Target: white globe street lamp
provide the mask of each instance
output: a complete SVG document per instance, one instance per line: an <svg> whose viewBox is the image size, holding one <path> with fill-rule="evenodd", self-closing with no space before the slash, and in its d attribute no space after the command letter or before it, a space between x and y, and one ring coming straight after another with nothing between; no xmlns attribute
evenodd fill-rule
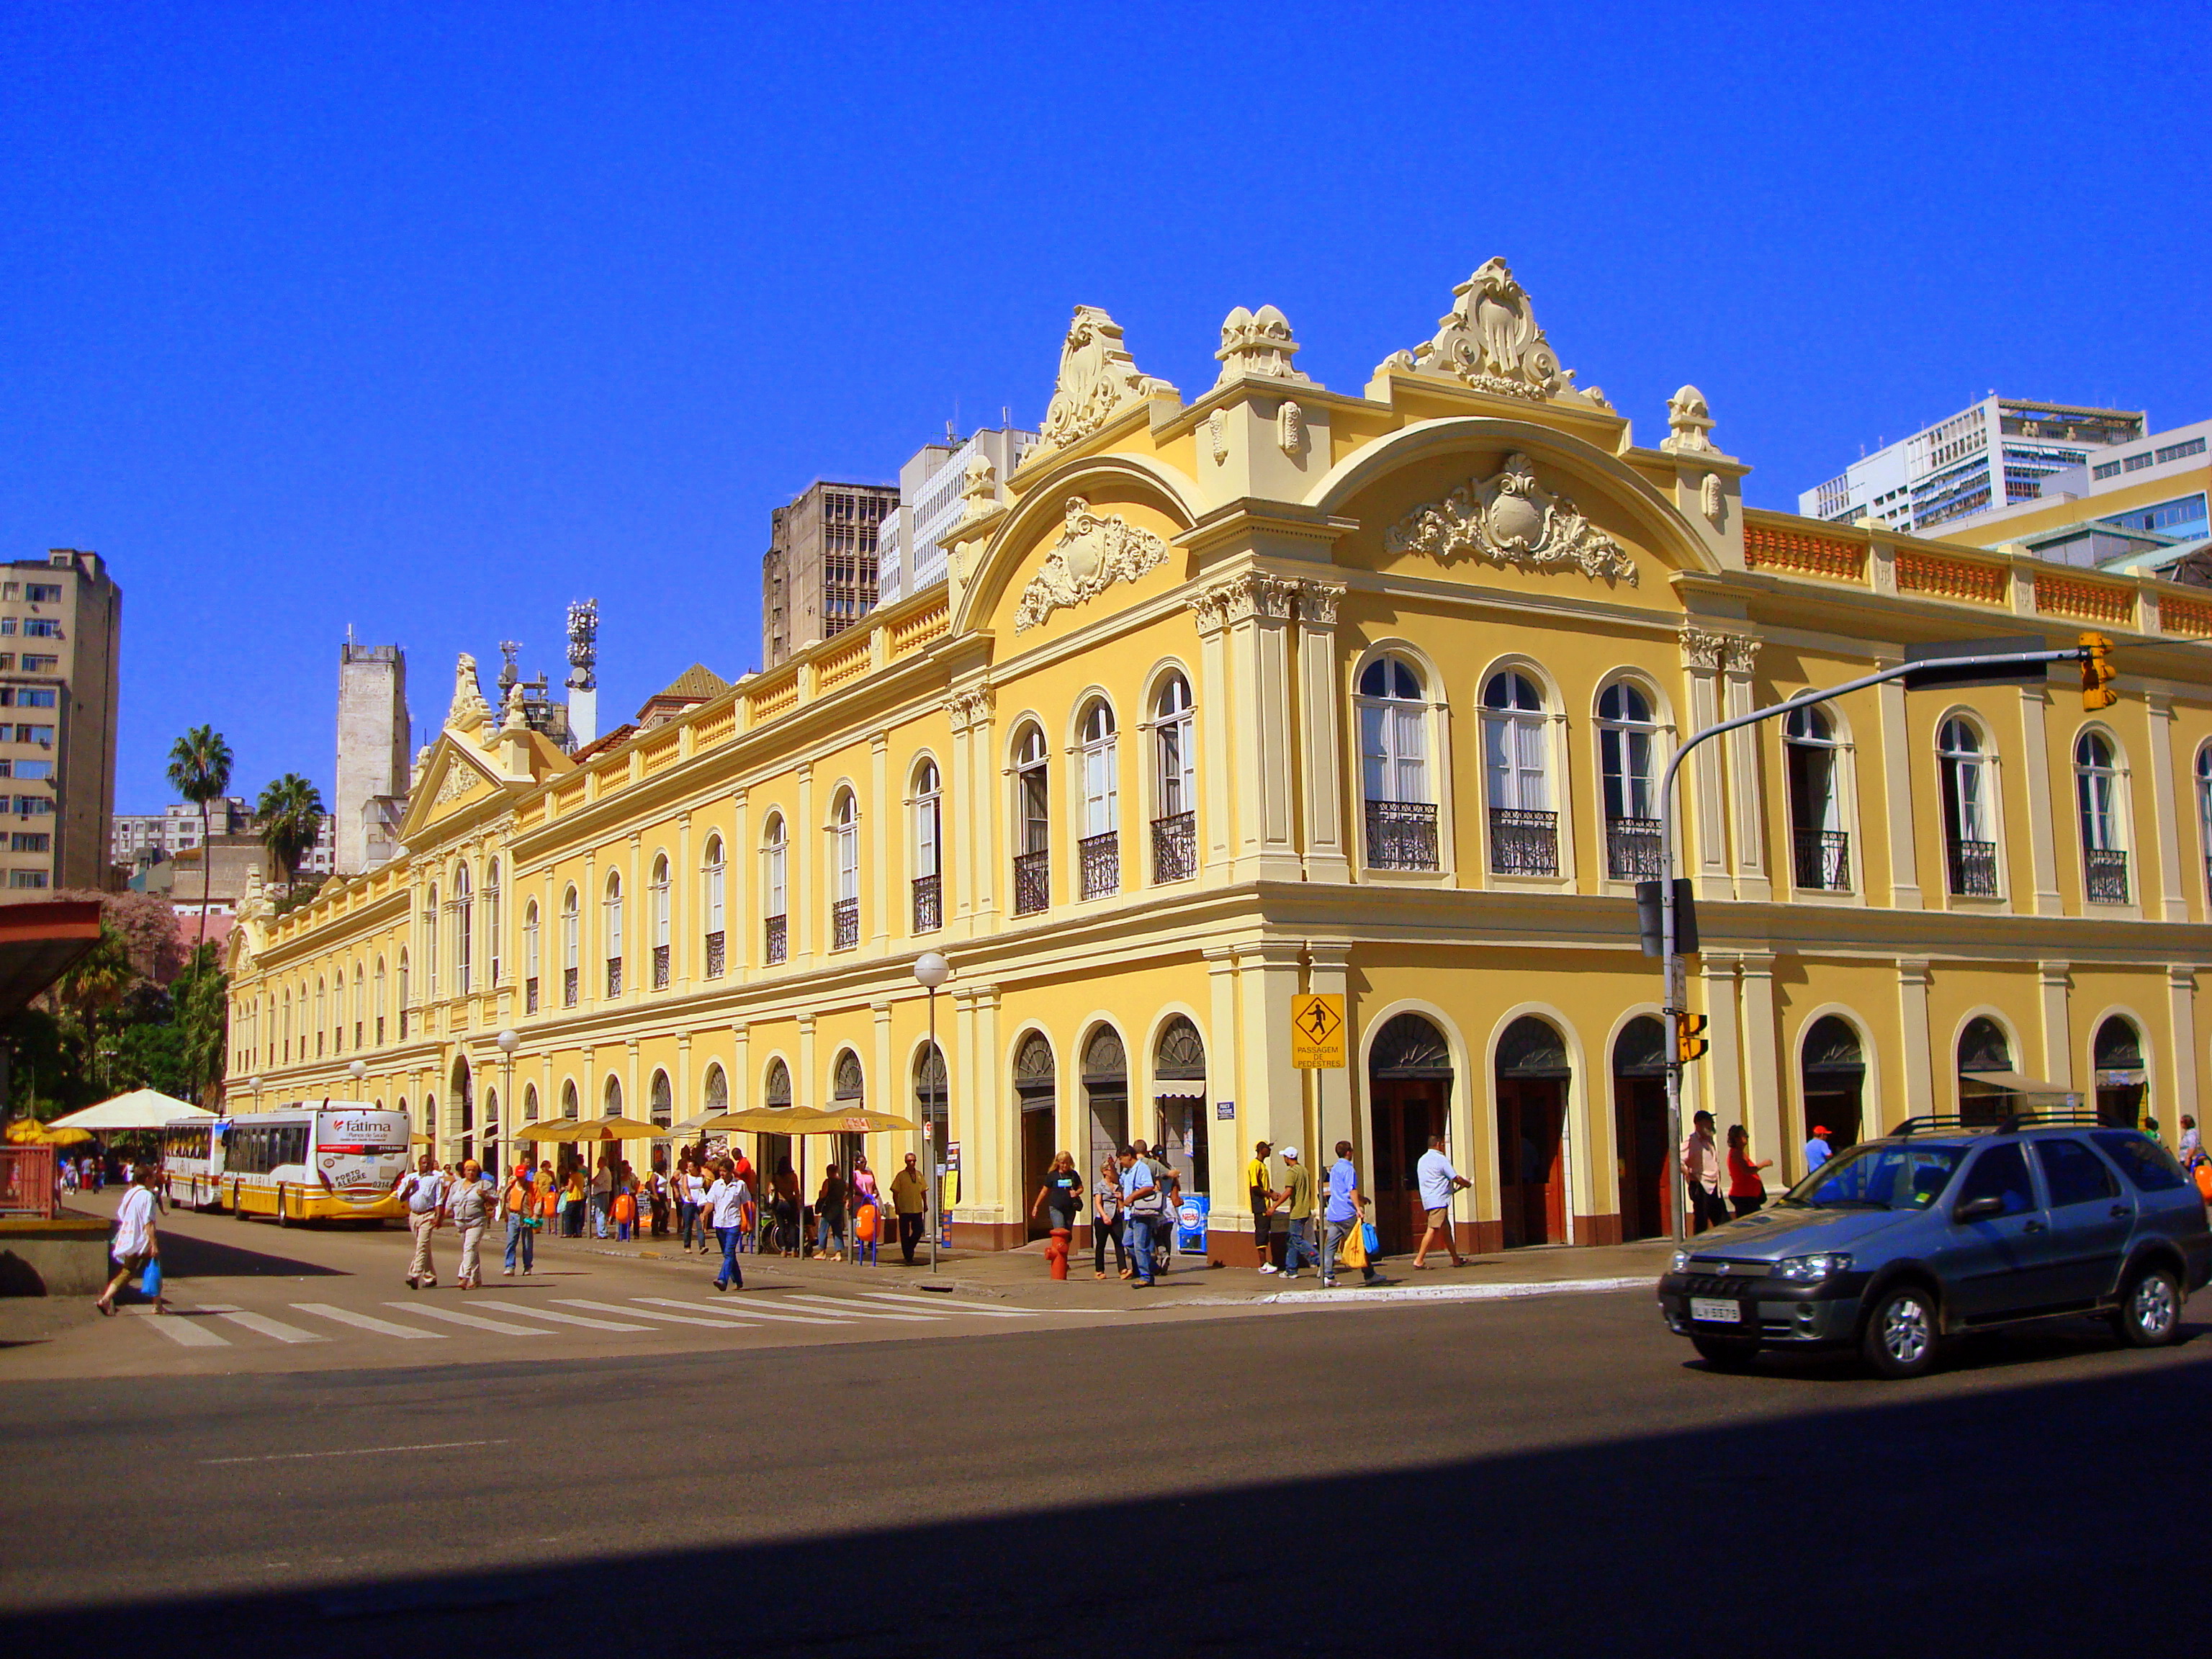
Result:
<svg viewBox="0 0 2212 1659"><path fill-rule="evenodd" d="M924 1149L928 1165L926 1186L929 1206L925 1213L931 1246L931 1269L933 1275L939 1272L939 1244L942 1229L941 1204L939 1188L940 1151L935 1144L933 1123L926 1110L923 1126ZM952 965L943 954L932 951L919 955L913 968L914 977L927 992L931 1060L942 1067L942 1058L937 1038L935 1002L937 991L952 974ZM947 1103L947 1124L949 1129L949 1097ZM946 1073L949 1097L949 1068Z"/></svg>
<svg viewBox="0 0 2212 1659"><path fill-rule="evenodd" d="M514 1053L521 1042L518 1033L510 1027L498 1032L495 1041L504 1057L504 1077L500 1109L502 1118L514 1110L512 1079ZM499 1133L498 1126L493 1126L493 1133Z"/></svg>
<svg viewBox="0 0 2212 1659"><path fill-rule="evenodd" d="M347 1068L355 1085L356 1103L360 1103L362 1085L368 1068L364 1061L356 1057Z"/></svg>

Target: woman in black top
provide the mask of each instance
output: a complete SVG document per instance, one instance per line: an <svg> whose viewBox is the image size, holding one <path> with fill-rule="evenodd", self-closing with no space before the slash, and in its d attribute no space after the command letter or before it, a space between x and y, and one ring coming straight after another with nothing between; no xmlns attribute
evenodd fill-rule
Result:
<svg viewBox="0 0 2212 1659"><path fill-rule="evenodd" d="M817 1257L842 1261L845 1245L844 1231L847 1186L835 1164L825 1166L825 1172L815 1203L817 1223ZM830 1248L833 1237L836 1245L834 1255Z"/></svg>
<svg viewBox="0 0 2212 1659"><path fill-rule="evenodd" d="M1043 1211L1053 1241L1047 1252L1053 1278L1066 1278L1066 1260L1083 1193L1082 1182L1071 1152L1059 1152L1032 1205L1031 1218Z"/></svg>

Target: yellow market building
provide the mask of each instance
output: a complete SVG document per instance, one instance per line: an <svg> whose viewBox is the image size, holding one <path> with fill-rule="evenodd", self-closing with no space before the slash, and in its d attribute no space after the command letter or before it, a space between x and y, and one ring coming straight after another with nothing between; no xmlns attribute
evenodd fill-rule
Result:
<svg viewBox="0 0 2212 1659"><path fill-rule="evenodd" d="M534 1121L616 1112L672 1124L720 1107L866 1105L938 1121L957 1243L1018 1245L1049 1155L1153 1139L1215 1206L1216 1255L1250 1261L1243 1171L1252 1143L1353 1146L1390 1243L1419 1227L1410 1161L1434 1130L1474 1183L1455 1212L1471 1245L1607 1242L1666 1229L1658 971L1639 949L1632 882L1656 871L1655 781L1674 742L1713 720L1894 663L1928 641L2110 635L2122 670L2118 705L2085 715L2069 668L2043 684L1905 691L1894 683L1705 746L1683 774L1683 863L1701 904L1690 995L1712 1042L1684 1086L1791 1181L1816 1123L1845 1140L2027 1085L2079 1091L2116 1115L2194 1112L2207 1040L2195 979L2211 956L2204 781L2212 765L2212 595L1741 506L1743 462L1716 447L1705 399L1685 386L1656 443L1559 365L1522 289L1495 259L1462 284L1433 339L1388 358L1358 394L1312 384L1279 311L1229 314L1216 384L1192 401L1139 370L1105 313L1076 310L1038 448L996 492L979 471L944 583L900 600L772 672L655 698L640 729L571 758L485 702L466 658L443 731L420 763L397 860L279 918L255 895L232 938L230 1107L325 1096L404 1106L447 1158L527 1140ZM1293 1068L1292 998L1312 990L1345 998L1346 1066ZM951 959L933 1054L915 960L932 949ZM866 1140L879 1171L921 1143L902 1133Z"/></svg>

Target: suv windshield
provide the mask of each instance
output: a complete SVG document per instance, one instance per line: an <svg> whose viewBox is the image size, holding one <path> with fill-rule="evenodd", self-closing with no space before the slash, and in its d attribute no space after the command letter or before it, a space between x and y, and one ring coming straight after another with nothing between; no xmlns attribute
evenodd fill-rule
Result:
<svg viewBox="0 0 2212 1659"><path fill-rule="evenodd" d="M1866 1144L1829 1160L1778 1201L1784 1206L1892 1209L1923 1209L1936 1202L1966 1157L1966 1149L1949 1146L1916 1146L1888 1142Z"/></svg>

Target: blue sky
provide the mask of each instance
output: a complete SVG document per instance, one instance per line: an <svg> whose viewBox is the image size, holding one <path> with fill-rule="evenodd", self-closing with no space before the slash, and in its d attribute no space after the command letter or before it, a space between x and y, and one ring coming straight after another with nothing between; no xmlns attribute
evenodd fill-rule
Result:
<svg viewBox="0 0 2212 1659"><path fill-rule="evenodd" d="M1322 6L752 8L647 4L40 5L16 0L0 18L0 550L15 558L70 544L106 554L126 590L118 810L157 810L168 742L201 720L228 734L245 792L290 769L331 786L337 647L346 633L407 647L418 735L443 714L455 652L519 639L529 669L555 667L565 602L598 596L608 723L696 659L732 677L758 662L757 572L770 510L821 474L881 479L943 425L1038 420L1074 302L1111 309L1141 367L1194 392L1211 382L1218 321L1233 305L1283 307L1317 380L1352 392L1382 356L1428 334L1457 282L1492 253L1509 258L1564 361L1655 434L1678 384L1703 388L1756 505L1781 506L1860 453L1989 391L2147 408L2161 426L2212 416L2204 266L2212 143L2194 109L2212 72L2212 13L2203 4L1871 8Z"/></svg>

